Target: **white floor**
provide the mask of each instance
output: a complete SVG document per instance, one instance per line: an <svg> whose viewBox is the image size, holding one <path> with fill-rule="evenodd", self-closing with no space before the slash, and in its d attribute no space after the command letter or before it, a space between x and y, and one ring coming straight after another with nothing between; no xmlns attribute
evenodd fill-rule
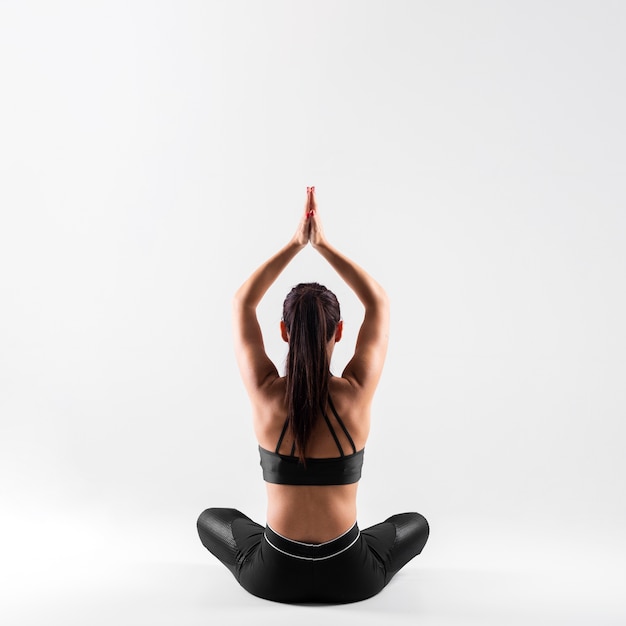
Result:
<svg viewBox="0 0 626 626"><path fill-rule="evenodd" d="M458 538L451 536L445 547L441 537L405 568L380 595L365 602L341 606L287 606L257 599L240 588L227 570L204 551L191 532L184 533L177 523L164 524L147 531L138 526L90 528L78 522L60 524L58 520L41 519L19 524L28 541L3 546L10 557L3 561L2 623L10 626L61 625L67 626L134 625L143 624L188 626L226 623L263 625L292 624L381 624L413 624L451 626L472 624L489 625L529 624L602 626L626 624L624 551L583 550L567 556L560 546L518 546L517 553L484 553L484 537L476 541L476 549L459 550ZM57 536L57 543L37 546L33 538ZM540 551L546 557L540 562L535 557ZM166 546L155 555L154 545Z"/></svg>
<svg viewBox="0 0 626 626"><path fill-rule="evenodd" d="M543 571L437 569L415 566L398 575L380 595L362 603L340 606L286 606L257 599L242 590L226 570L209 563L129 563L121 570L110 567L97 572L89 571L87 563L76 563L58 578L50 568L45 579L25 588L23 597L9 599L6 624L15 625L64 624L68 626L89 624L95 626L113 624L122 626L139 624L164 625L205 625L220 617L224 618L224 623L266 625L296 622L300 624L380 624L383 616L386 624L420 623L426 625L501 624L625 625L626 621L624 602L618 602L619 590L607 588L603 582L573 575L565 578Z"/></svg>

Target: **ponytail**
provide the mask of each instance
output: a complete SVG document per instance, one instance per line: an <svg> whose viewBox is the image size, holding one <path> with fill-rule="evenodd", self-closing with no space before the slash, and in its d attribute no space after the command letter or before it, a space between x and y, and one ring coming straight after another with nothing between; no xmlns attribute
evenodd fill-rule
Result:
<svg viewBox="0 0 626 626"><path fill-rule="evenodd" d="M283 318L289 335L289 350L286 361L286 402L288 410L288 424L294 439L298 457L304 464L306 447L317 420L320 408L325 408L328 395L330 372L330 365L327 345L334 333L340 318L339 305L333 293L317 283L301 284L294 288L285 301Z"/></svg>

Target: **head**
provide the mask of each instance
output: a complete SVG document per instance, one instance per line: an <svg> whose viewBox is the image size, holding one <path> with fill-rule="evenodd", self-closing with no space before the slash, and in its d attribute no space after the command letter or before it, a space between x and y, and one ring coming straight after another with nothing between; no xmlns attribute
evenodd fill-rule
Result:
<svg viewBox="0 0 626 626"><path fill-rule="evenodd" d="M283 315L280 325L282 338L285 342L290 343L291 328L304 329L311 337L325 338L327 351L332 355L332 350L336 342L340 341L343 329L339 303L334 293L318 283L301 283L292 289L285 299L283 306ZM302 324L303 319L307 320Z"/></svg>
<svg viewBox="0 0 626 626"><path fill-rule="evenodd" d="M286 362L286 397L290 427L295 438L298 456L304 461L306 445L320 409L326 407L330 374L330 362L335 343L341 339L343 324L340 317L340 308L336 296L325 287L316 283L301 283L292 289L284 301L281 328L282 337L290 345Z"/></svg>

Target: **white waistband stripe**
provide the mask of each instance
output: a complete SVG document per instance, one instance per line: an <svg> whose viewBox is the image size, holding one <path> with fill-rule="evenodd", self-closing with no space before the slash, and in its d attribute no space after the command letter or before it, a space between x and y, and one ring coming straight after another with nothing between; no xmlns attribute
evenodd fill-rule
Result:
<svg viewBox="0 0 626 626"><path fill-rule="evenodd" d="M274 533L278 536L285 540L295 544L312 547L316 547L326 545L335 541L341 538L353 530L357 522L356 522L346 531L337 537L328 541L320 543L307 543L295 540L285 537L276 531L267 523L267 527Z"/></svg>
<svg viewBox="0 0 626 626"><path fill-rule="evenodd" d="M264 537L268 544L273 548L279 552L291 557L309 561L316 561L325 560L336 556L347 550L354 545L360 536L360 530L356 538L349 545L342 549L330 555L325 556L321 557L308 557L292 554L281 549L272 544L264 532ZM304 545L325 545L323 544L301 544ZM299 541L294 543L300 543Z"/></svg>

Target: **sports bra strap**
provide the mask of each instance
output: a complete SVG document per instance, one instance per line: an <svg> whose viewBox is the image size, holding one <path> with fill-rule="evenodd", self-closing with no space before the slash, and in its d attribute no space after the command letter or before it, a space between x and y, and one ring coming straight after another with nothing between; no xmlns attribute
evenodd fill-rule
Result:
<svg viewBox="0 0 626 626"><path fill-rule="evenodd" d="M288 418L287 418L282 429L275 451L276 454L279 454L279 451L288 427ZM293 448L292 450L292 456L293 454ZM294 442L294 446L295 448L295 444Z"/></svg>
<svg viewBox="0 0 626 626"><path fill-rule="evenodd" d="M335 431L331 424L329 419L326 413L322 407L322 413L331 434L338 448L341 457L345 456L345 455Z"/></svg>
<svg viewBox="0 0 626 626"><path fill-rule="evenodd" d="M335 408L329 393L328 399L331 409L336 419L346 436L353 450L353 454L357 452L355 444L342 420L338 414ZM335 434L333 430L333 435L336 441L337 439Z"/></svg>
<svg viewBox="0 0 626 626"><path fill-rule="evenodd" d="M354 454L356 451L356 446L345 425L338 414L329 393L328 398L329 405L336 419L346 436L351 446ZM336 433L331 423L325 410L321 406L323 416L342 458L345 454L342 448ZM276 446L275 453L278 454L287 430L289 422L288 417L284 423L281 433ZM290 456L295 456L295 440L292 445Z"/></svg>

